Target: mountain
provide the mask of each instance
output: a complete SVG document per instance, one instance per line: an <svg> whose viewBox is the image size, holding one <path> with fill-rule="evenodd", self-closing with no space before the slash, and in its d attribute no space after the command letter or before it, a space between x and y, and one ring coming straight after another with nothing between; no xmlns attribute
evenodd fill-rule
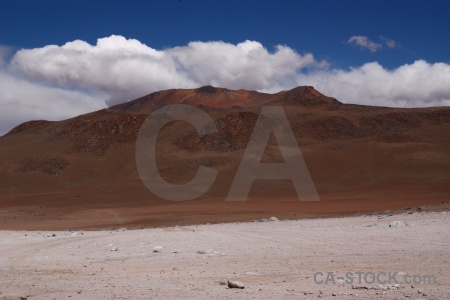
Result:
<svg viewBox="0 0 450 300"><path fill-rule="evenodd" d="M344 104L333 98L325 96L312 87L304 86L273 94L260 93L255 91L235 90L206 86L196 89L175 89L157 92L123 104L63 121L53 122L41 120L22 123L0 139L0 229L41 229L139 227L249 220L265 217L292 218L351 214L436 204L449 201L450 187L450 107L418 108L391 108ZM256 180L253 184L247 201L225 201L262 107L281 106L285 112L321 201L315 202L299 201L291 179ZM206 194L194 200L178 202L161 199L147 189L139 177L135 156L137 135L145 119L155 110L173 104L188 104L201 108L214 120L217 132L200 137L192 125L184 121L172 121L161 129L156 148L157 166L162 178L173 184L185 184L193 178L201 165L217 171L217 178ZM272 135L261 162L283 162L276 136Z"/></svg>

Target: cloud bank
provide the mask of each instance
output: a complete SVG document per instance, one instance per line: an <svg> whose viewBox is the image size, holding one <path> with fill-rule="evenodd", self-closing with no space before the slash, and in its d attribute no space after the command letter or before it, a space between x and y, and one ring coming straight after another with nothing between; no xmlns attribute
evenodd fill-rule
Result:
<svg viewBox="0 0 450 300"><path fill-rule="evenodd" d="M348 69L334 69L324 61L318 62L311 53L301 54L286 45L277 45L272 52L256 41L245 41L236 45L219 41L205 42L192 42L187 45L165 49L154 49L136 40L113 35L109 37L98 39L96 46L80 40L69 42L62 46L50 45L40 48L19 50L10 59L0 58L0 134L4 133L13 126L30 119L62 119L127 101L155 91L173 88L193 88L205 85L211 85L235 89L245 89L272 92L293 88L298 85L313 85L319 90L344 102L403 107L450 105L450 65L443 63L431 64L421 60L390 70L375 62ZM362 37L350 41L356 45L364 45L370 50L382 46ZM384 38L383 43L388 47L395 47L395 41Z"/></svg>
<svg viewBox="0 0 450 300"><path fill-rule="evenodd" d="M393 70L388 70L384 68L377 62L368 63L356 68L352 68L348 71L342 70L319 71L308 75L299 75L298 82L314 86L319 90L326 94L334 97L347 103L351 103L382 106L405 107L438 106L450 106L450 65L443 63L430 64L422 60L418 60L411 64L407 64L399 67Z"/></svg>
<svg viewBox="0 0 450 300"><path fill-rule="evenodd" d="M207 84L238 89L251 89L264 90L279 86L292 85L299 70L307 66L318 65L311 54L301 55L288 47L279 45L273 53L269 53L259 42L247 41L235 45L222 42L192 42L185 46L162 50L153 49L134 39L126 39L120 35L99 39L95 46L79 40L67 43L61 47L53 45L35 49L18 51L11 62L15 70L25 74L31 78L41 80L61 86L77 86L85 88L93 88L109 95L107 105L120 103L154 91L173 88L189 88Z"/></svg>

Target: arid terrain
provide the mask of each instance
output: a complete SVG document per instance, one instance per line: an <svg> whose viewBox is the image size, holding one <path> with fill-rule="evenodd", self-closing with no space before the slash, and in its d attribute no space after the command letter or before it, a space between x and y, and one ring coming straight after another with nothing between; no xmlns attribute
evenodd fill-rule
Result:
<svg viewBox="0 0 450 300"><path fill-rule="evenodd" d="M240 299L450 299L450 230L450 216L448 212L419 212L408 210L401 214L385 214L354 217L244 223L181 226L138 230L68 231L0 231L0 299ZM225 280L240 281L245 289L228 289ZM334 279L325 283L329 272L333 272ZM356 272L365 272L360 281ZM428 276L434 276L434 282L430 285ZM373 282L371 272L380 279ZM389 271L395 279L388 282ZM352 277L346 278L346 272L353 272ZM415 275L416 283L411 283Z"/></svg>
<svg viewBox="0 0 450 300"><path fill-rule="evenodd" d="M241 90L235 91L207 86L198 89L161 91L124 104L59 122L32 121L19 125L0 139L0 299L142 299L160 298L218 299L450 299L450 230L450 107L400 109L344 104L307 86L272 94ZM315 202L300 201L290 179L259 179L254 181L246 201L227 201L227 196L263 106L282 106L320 199ZM187 201L170 201L159 197L146 188L139 175L135 157L138 132L149 114L160 108L172 104L189 104L201 108L214 120L217 132L200 136L191 124L184 121L171 121L159 133L156 146L156 163L161 177L171 184L184 184L193 179L201 166L217 170L217 177L209 190L201 197ZM260 163L282 163L284 159L276 136L272 134ZM393 282L372 281L370 276L360 280L357 273L381 275L381 281L386 280L389 272L397 274ZM407 282L409 275L417 277L416 282ZM347 272L352 272L352 282L348 281ZM435 281L427 285L431 275ZM327 278L332 271L335 278Z"/></svg>
<svg viewBox="0 0 450 300"><path fill-rule="evenodd" d="M33 121L22 124L0 138L0 229L34 229L41 230L138 228L209 223L244 221L276 215L280 218L292 219L355 214L441 203L450 200L450 107L400 109L344 104L333 98L325 96L313 88L305 86L274 94L267 94L243 90L235 91L207 86L192 90L169 90L154 93L136 100L106 109L59 122ZM317 202L300 202L290 180L255 180L246 202L226 202L226 197L262 106L283 106L321 201ZM136 135L150 112L169 104L192 104L208 112L218 128L218 132L200 137L191 125L184 121L174 121L165 126L159 134L156 152L158 170L166 181L176 184L188 183L195 175L200 166L206 166L219 172L211 189L201 197L190 201L178 202L161 199L149 191L138 176L135 158ZM263 158L262 162L283 162L276 141L272 136Z"/></svg>

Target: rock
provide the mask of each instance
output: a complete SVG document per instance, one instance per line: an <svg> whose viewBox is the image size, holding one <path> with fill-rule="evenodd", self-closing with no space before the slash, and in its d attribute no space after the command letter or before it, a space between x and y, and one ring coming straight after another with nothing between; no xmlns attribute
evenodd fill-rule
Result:
<svg viewBox="0 0 450 300"><path fill-rule="evenodd" d="M118 251L118 248L117 247L113 247L112 249L111 247L111 251Z"/></svg>
<svg viewBox="0 0 450 300"><path fill-rule="evenodd" d="M273 216L268 220L274 222L275 221L279 221L279 219Z"/></svg>
<svg viewBox="0 0 450 300"><path fill-rule="evenodd" d="M153 251L154 253L158 253L161 252L162 248L163 250L163 247L158 245L158 246L153 247Z"/></svg>
<svg viewBox="0 0 450 300"><path fill-rule="evenodd" d="M245 287L243 283L239 281L233 281L227 280L228 289L229 288L233 288L244 289Z"/></svg>
<svg viewBox="0 0 450 300"><path fill-rule="evenodd" d="M352 289L363 290L367 290L370 289L366 286L356 286L352 285Z"/></svg>
<svg viewBox="0 0 450 300"><path fill-rule="evenodd" d="M222 285L228 285L228 280L224 279L225 280L221 280L219 284Z"/></svg>
<svg viewBox="0 0 450 300"><path fill-rule="evenodd" d="M336 293L332 293L332 296L337 296L337 294Z"/></svg>
<svg viewBox="0 0 450 300"><path fill-rule="evenodd" d="M48 234L47 237L56 237L56 234Z"/></svg>
<svg viewBox="0 0 450 300"><path fill-rule="evenodd" d="M221 254L217 251L215 251L211 249L207 249L205 250L201 250L197 251L197 254L215 255Z"/></svg>
<svg viewBox="0 0 450 300"><path fill-rule="evenodd" d="M408 225L403 221L394 221L390 223L389 227L403 227Z"/></svg>

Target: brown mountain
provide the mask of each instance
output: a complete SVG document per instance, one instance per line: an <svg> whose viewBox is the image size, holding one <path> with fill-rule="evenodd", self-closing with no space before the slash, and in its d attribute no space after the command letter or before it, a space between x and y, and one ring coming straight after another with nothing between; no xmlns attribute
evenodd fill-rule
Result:
<svg viewBox="0 0 450 300"><path fill-rule="evenodd" d="M129 227L248 220L265 217L292 218L362 213L448 202L450 193L450 107L405 109L344 104L309 87L300 87L274 94L267 94L243 90L237 91L207 86L191 90L168 90L154 93L127 103L59 122L33 121L19 125L0 139L0 229L43 229ZM262 106L283 106L321 200L317 202L299 202L291 180L257 180L253 183L248 200L239 203L225 200ZM218 132L201 137L185 120L172 122L163 128L158 137L157 162L159 172L166 181L176 184L186 183L194 177L200 165L217 170L218 174L213 186L206 194L195 200L178 202L160 199L147 189L138 176L135 159L135 144L138 131L148 114L169 104L190 104L200 107L214 119ZM272 135L262 162L283 162L275 139Z"/></svg>

